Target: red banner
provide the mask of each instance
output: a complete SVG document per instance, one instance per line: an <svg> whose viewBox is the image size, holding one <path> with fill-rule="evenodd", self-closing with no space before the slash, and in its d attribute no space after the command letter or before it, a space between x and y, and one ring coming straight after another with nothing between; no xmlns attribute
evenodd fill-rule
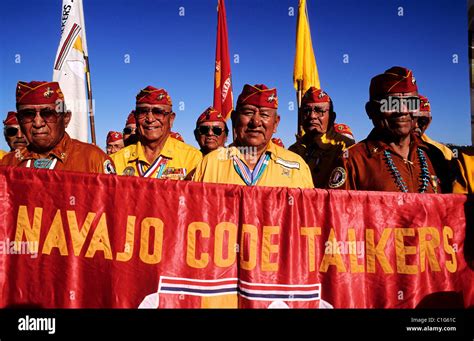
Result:
<svg viewBox="0 0 474 341"><path fill-rule="evenodd" d="M467 196L312 190L248 187L40 170L0 168L0 307L140 307L274 307L397 308L474 306L473 238L473 199Z"/></svg>

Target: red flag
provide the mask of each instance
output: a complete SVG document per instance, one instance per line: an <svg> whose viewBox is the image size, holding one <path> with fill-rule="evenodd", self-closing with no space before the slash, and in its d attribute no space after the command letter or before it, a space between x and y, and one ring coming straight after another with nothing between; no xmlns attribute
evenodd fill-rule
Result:
<svg viewBox="0 0 474 341"><path fill-rule="evenodd" d="M216 48L215 68L214 85L214 94L213 107L224 115L228 119L233 109L233 100L231 78L231 72L228 42L228 38L225 7L224 0L218 0L218 22Z"/></svg>

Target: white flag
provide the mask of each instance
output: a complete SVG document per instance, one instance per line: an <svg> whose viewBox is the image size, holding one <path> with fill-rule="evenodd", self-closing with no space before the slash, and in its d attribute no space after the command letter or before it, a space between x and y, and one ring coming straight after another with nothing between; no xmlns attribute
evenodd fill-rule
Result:
<svg viewBox="0 0 474 341"><path fill-rule="evenodd" d="M85 76L86 68L86 62L85 57L88 56L82 0L63 0L62 11L61 40L57 52L53 72L53 81L58 81L64 95L67 109L72 111L72 115L71 120L66 130L71 137L80 140L84 142L88 142L88 104L86 92L86 80Z"/></svg>

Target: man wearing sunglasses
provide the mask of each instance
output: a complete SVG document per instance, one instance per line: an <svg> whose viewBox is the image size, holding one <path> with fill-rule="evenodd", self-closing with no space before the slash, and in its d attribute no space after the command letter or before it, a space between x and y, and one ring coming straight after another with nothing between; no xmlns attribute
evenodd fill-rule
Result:
<svg viewBox="0 0 474 341"><path fill-rule="evenodd" d="M12 112L8 112L6 119L3 121L4 125L4 136L7 143L10 148L10 151L21 150L25 149L28 144L26 138L21 131L16 115L16 112L10 111Z"/></svg>
<svg viewBox="0 0 474 341"><path fill-rule="evenodd" d="M311 86L305 93L302 99L300 111L302 114L304 135L298 139L296 143L289 147L289 150L294 152L301 156L306 162L311 170L314 184L316 188L326 188L330 174L333 169L337 159L345 149L354 144L352 140L334 130L334 123L336 116L333 106L333 102L327 93L320 89Z"/></svg>
<svg viewBox="0 0 474 341"><path fill-rule="evenodd" d="M171 129L176 115L172 110L172 101L166 90L148 86L139 92L136 98L136 105L135 116L139 141L135 144L126 147L111 156L115 163L119 175L147 177L161 179L168 179L181 180L187 177L191 173L202 158L202 154L197 149L182 142L170 136Z"/></svg>
<svg viewBox="0 0 474 341"><path fill-rule="evenodd" d="M238 98L236 110L232 112L232 123L235 139L230 148L220 148L208 154L198 166L193 178L194 181L203 182L233 184L252 186L265 186L303 188L313 188L310 170L302 158L298 155L275 145L271 140L278 127L280 117L277 112L278 104L277 94L275 88L270 89L262 83L254 86L246 84Z"/></svg>
<svg viewBox="0 0 474 341"><path fill-rule="evenodd" d="M430 124L432 120L431 111L431 106L428 98L422 95L419 95L420 103L420 110L418 115L414 116L415 129L415 133L424 141L438 148L443 154L447 160L451 160L453 158L453 154L451 150L447 146L443 144L433 140L429 137L425 133Z"/></svg>
<svg viewBox="0 0 474 341"><path fill-rule="evenodd" d="M124 146L128 146L134 144L139 141L138 140L138 136L136 133L136 125L135 114L135 110L132 110L128 116L126 122L125 127L123 130L123 136Z"/></svg>
<svg viewBox="0 0 474 341"><path fill-rule="evenodd" d="M29 142L28 146L19 153L10 153L1 160L1 165L25 167L94 173L104 173L109 174L115 172L113 164L108 156L97 146L71 139L65 130L71 119L71 112L65 110L64 96L57 82L51 82L33 81L28 83L20 81L17 85L16 95L17 117L21 130Z"/></svg>
<svg viewBox="0 0 474 341"><path fill-rule="evenodd" d="M212 107L209 107L201 114L197 120L194 132L195 137L201 149L202 154L206 155L212 151L224 146L226 142L229 131L224 118L223 115Z"/></svg>
<svg viewBox="0 0 474 341"><path fill-rule="evenodd" d="M342 189L421 193L442 193L451 192L451 183L448 165L442 153L436 148L422 141L414 132L415 125L413 117L418 115L419 111L418 89L412 71L402 67L392 67L383 73L372 78L370 85L370 98L366 105L366 111L374 126L368 137L347 150L347 154L342 157L331 174L328 184L329 188Z"/></svg>

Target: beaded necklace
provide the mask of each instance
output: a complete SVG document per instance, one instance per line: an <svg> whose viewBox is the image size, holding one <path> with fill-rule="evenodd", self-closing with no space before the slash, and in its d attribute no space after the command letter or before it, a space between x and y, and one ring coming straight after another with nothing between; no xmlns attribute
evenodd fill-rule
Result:
<svg viewBox="0 0 474 341"><path fill-rule="evenodd" d="M426 158L424 152L419 148L417 148L417 154L420 162L421 168L420 180L421 182L419 193L425 193L428 187L428 184L430 179L430 175ZM395 178L395 182L400 190L406 193L408 192L408 188L400 173L396 167L389 151L385 149L384 154L387 164L390 169L390 171Z"/></svg>

